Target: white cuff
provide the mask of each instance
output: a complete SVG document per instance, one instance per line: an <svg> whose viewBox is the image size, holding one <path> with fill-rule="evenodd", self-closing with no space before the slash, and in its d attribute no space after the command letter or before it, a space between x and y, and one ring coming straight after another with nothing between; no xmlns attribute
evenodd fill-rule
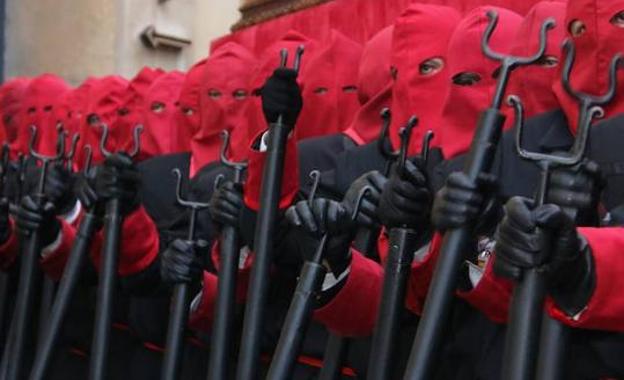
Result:
<svg viewBox="0 0 624 380"><path fill-rule="evenodd" d="M194 297L190 305L190 313L192 313L196 312L199 307L200 306L203 294L203 290L202 290Z"/></svg>
<svg viewBox="0 0 624 380"><path fill-rule="evenodd" d="M466 261L466 262L468 269L468 274L472 287L475 288L478 284L482 278L484 273L484 269L481 267L472 263L473 262Z"/></svg>
<svg viewBox="0 0 624 380"><path fill-rule="evenodd" d="M429 242L414 252L413 257L414 257L414 261L418 263L424 261L429 251L431 242Z"/></svg>
<svg viewBox="0 0 624 380"><path fill-rule="evenodd" d="M262 152L266 152L268 148L268 139L269 131L267 131L263 133L260 140L259 151Z"/></svg>
<svg viewBox="0 0 624 380"><path fill-rule="evenodd" d="M326 273L322 286L322 291L327 291L346 278L350 272L350 265L346 270L341 273L338 277L334 276L333 272L330 271Z"/></svg>
<svg viewBox="0 0 624 380"><path fill-rule="evenodd" d="M248 246L245 246L240 249L238 268L240 270L244 269L246 265L247 260L251 252Z"/></svg>
<svg viewBox="0 0 624 380"><path fill-rule="evenodd" d="M72 224L74 223L81 213L82 207L81 203L78 201L76 201L74 207L67 213L63 215L58 216L67 222L67 223Z"/></svg>

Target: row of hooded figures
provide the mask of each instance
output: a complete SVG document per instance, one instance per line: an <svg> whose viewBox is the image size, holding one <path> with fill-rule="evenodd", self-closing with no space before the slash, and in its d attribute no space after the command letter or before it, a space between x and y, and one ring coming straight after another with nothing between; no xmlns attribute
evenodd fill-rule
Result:
<svg viewBox="0 0 624 380"><path fill-rule="evenodd" d="M291 31L255 57L239 44L225 43L185 73L146 68L129 82L118 76L91 78L72 90L55 75L13 79L0 86L0 113L5 141L0 164L0 308L1 380L86 379L374 379L624 379L624 261L619 257L624 247L622 194L624 155L618 137L624 138L621 55L624 50L624 0L574 0L537 3L524 18L504 8L481 6L462 16L450 7L414 3L362 46L334 31L323 44Z"/></svg>

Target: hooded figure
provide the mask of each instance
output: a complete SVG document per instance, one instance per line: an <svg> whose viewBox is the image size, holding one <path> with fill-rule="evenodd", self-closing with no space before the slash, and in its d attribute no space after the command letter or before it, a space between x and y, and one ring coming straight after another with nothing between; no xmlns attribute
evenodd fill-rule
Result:
<svg viewBox="0 0 624 380"><path fill-rule="evenodd" d="M176 113L176 121L181 134L185 134L181 138L186 140L190 151L190 146L193 133L199 130L200 122L200 116L199 97L200 87L203 77L203 73L207 59L203 59L192 66L186 74L180 92L178 103L178 110Z"/></svg>
<svg viewBox="0 0 624 380"><path fill-rule="evenodd" d="M8 81L0 87L0 121L5 134L7 142L11 145L11 149L12 153L19 152L25 153L26 147L20 147L16 144L19 134L26 132L26 129L20 130L19 118L19 114L22 109L21 105L23 101L26 88L31 80L24 78L16 78Z"/></svg>
<svg viewBox="0 0 624 380"><path fill-rule="evenodd" d="M557 67L561 67L561 46L565 36L565 24L564 20L566 6L566 2L548 2L544 1L535 4L527 14L518 31L512 49L512 54L518 56L530 56L539 50L539 40L538 36L542 23L549 18L554 18L556 25L548 33L546 50L544 56L537 64L518 67L511 76L507 92L519 96L524 106L524 114L526 118L559 108L558 100L552 90L552 85L555 80L559 82L560 76ZM507 123L512 121L513 109L508 107Z"/></svg>
<svg viewBox="0 0 624 380"><path fill-rule="evenodd" d="M572 88L588 93L596 95L604 94L608 87L608 68L613 57L617 54L624 54L624 5L623 1L605 0L575 0L568 3L565 21L565 26L576 48L576 56L570 77ZM560 81L553 84L553 89L561 106L567 117L570 128L573 133L577 130L578 109L577 102L565 92ZM624 109L624 104L622 100L624 85L624 73L618 69L618 88L616 92L616 98L609 104L604 107L606 118L622 113Z"/></svg>
<svg viewBox="0 0 624 380"><path fill-rule="evenodd" d="M511 43L516 35L522 19L519 15L506 9L488 6L476 8L467 14L463 20L458 24L449 42L447 55L449 74L452 82L447 91L442 112L436 146L440 146L446 159L452 158L467 151L470 146L480 112L489 106L495 89L497 69L501 64L486 57L481 51L481 39L488 24L487 11L492 10L497 11L499 18L498 24L490 40L490 47L495 51L502 53L510 53Z"/></svg>
<svg viewBox="0 0 624 380"><path fill-rule="evenodd" d="M392 25L383 29L371 38L364 47L359 66L357 88L360 107L356 113L349 127L343 132L358 145L363 145L373 141L378 137L381 125L380 112L383 108L390 106L391 100L392 80L390 68L390 56L394 26Z"/></svg>
<svg viewBox="0 0 624 380"><path fill-rule="evenodd" d="M238 161L244 159L247 120L246 116L249 92L249 74L254 64L254 59L251 53L242 46L234 43L227 43L216 50L205 62L200 80L198 97L200 113L200 119L199 128L192 129L192 138L190 143L192 152L190 173L192 178L205 164L218 160L222 141L220 137L221 131L226 130L230 132L230 158Z"/></svg>
<svg viewBox="0 0 624 380"><path fill-rule="evenodd" d="M302 94L304 100L304 104L295 133L298 140L318 136L334 134L345 129L358 108L357 79L357 73L353 68L359 66L362 49L360 45L336 31L332 30L330 37L326 44L313 55L304 55L304 59L309 60L301 74L305 81Z"/></svg>
<svg viewBox="0 0 624 380"><path fill-rule="evenodd" d="M176 114L178 110L177 104L180 92L184 79L184 74L178 71L174 71L161 76L155 80L146 92L144 100L137 111L142 113L141 118L144 124L144 132L141 138L141 149L139 155L139 160L143 160L155 156L186 151L188 146L188 141L181 141L179 134L179 127L176 123Z"/></svg>
<svg viewBox="0 0 624 380"><path fill-rule="evenodd" d="M391 63L395 78L392 94L392 120L389 132L393 147L398 150L400 143L399 132L412 115L418 116L419 123L412 133L409 155L419 153L424 133L429 130L436 132L443 127L440 123L440 112L450 81L450 76L447 61L447 51L449 40L460 19L459 13L450 7L425 5L416 3L410 6L395 22L392 44Z"/></svg>
<svg viewBox="0 0 624 380"><path fill-rule="evenodd" d="M56 110L59 105L59 100L70 88L61 77L50 74L44 74L33 79L25 89L24 98L22 105L23 112L20 118L20 130L25 131L18 136L18 140L22 140L21 147L27 147L31 137L30 126L35 126L37 129L37 139L35 146L38 153L51 156L56 155L58 133L56 128L59 123Z"/></svg>
<svg viewBox="0 0 624 380"><path fill-rule="evenodd" d="M80 131L81 139L79 144L81 153L83 147L88 144L92 147L93 157L93 163L96 164L103 161L103 157L100 151L99 147L102 136L102 130L101 125L106 125L109 129L109 134L106 148L110 151L115 151L128 140L128 134L118 130L116 119L118 115L118 111L121 107L124 94L128 84L126 80L119 76L108 76L101 78L95 79L89 92L88 99L80 125ZM84 163L84 154L78 154L76 160L79 168L83 167Z"/></svg>

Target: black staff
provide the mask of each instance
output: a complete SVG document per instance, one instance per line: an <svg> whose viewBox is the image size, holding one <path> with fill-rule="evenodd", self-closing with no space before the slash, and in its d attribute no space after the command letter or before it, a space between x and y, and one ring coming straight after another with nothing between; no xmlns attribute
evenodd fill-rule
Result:
<svg viewBox="0 0 624 380"><path fill-rule="evenodd" d="M95 210L100 205L82 205L87 207L87 211L82 218L66 265L59 283L57 293L51 308L49 318L39 342L38 349L29 378L31 380L42 380L46 378L63 323L66 317L68 309L78 284L92 240L100 220ZM90 171L91 165L92 151L90 145L84 147L86 158L83 175L87 181L94 178Z"/></svg>
<svg viewBox="0 0 624 380"><path fill-rule="evenodd" d="M175 285L173 292L171 310L168 327L165 354L163 362L162 377L163 380L174 380L179 377L181 360L183 352L184 335L188 319L190 300L189 289L188 284L183 283ZM176 201L181 206L190 209L190 219L187 240L193 242L195 237L197 214L200 211L209 207L210 203L205 203L195 202L183 199L181 192L182 184L182 174L180 170L176 168L171 171L177 177L176 190Z"/></svg>
<svg viewBox="0 0 624 380"><path fill-rule="evenodd" d="M119 251L119 246L121 239L121 227L123 223L123 218L121 212L121 200L117 198L112 198L106 201L106 211L104 219L104 233L102 253L101 271L99 279L95 319L95 326L92 345L89 375L89 380L106 380L107 365L110 341L110 332L113 308L113 302L116 283ZM103 133L100 142L100 151L106 159L114 154L106 150L106 144L109 132L107 125L102 125ZM136 126L133 132L134 144L133 151L129 153L130 157L134 157L139 153L140 147L139 135L142 131L142 126Z"/></svg>
<svg viewBox="0 0 624 380"><path fill-rule="evenodd" d="M366 378L382 380L390 378L392 371L392 358L396 350L396 342L405 301L407 285L414 253L417 247L418 241L422 239L422 232L416 231L406 226L398 228L391 228L389 232L389 250L384 269L384 278L382 290L381 302L373 336L371 357L376 359L370 361ZM417 122L416 118L412 117L405 128L400 131L401 144L398 172L403 178L411 133ZM423 167L426 167L429 151L429 145L434 133L429 131L424 137L421 155Z"/></svg>
<svg viewBox="0 0 624 380"><path fill-rule="evenodd" d="M266 162L263 171L260 208L258 213L254 241L255 255L249 284L248 299L246 304L239 360L236 378L240 380L252 380L258 377L262 330L264 326L266 306L269 288L269 278L274 248L273 240L281 190L287 136L294 126L285 125L281 114L275 123L269 125ZM294 70L298 72L303 51L303 45L297 49L294 61ZM284 48L281 52L281 67L286 67L288 52Z"/></svg>
<svg viewBox="0 0 624 380"><path fill-rule="evenodd" d="M8 380L16 380L21 379L21 374L24 358L24 351L30 326L35 298L35 290L38 285L38 271L37 261L41 252L41 236L39 230L35 230L30 235L23 238L23 246L20 264L20 275L15 308L9 334L10 338L4 350L9 350L9 354L4 357L8 360L6 378ZM48 156L38 153L35 149L37 130L36 126L31 126L32 135L29 145L30 155L36 160L41 161L40 175L34 199L42 207L45 203L45 185L48 168L51 163L62 159L65 148L64 135L60 132L57 144L57 151L55 156Z"/></svg>
<svg viewBox="0 0 624 380"><path fill-rule="evenodd" d="M410 355L405 375L405 380L427 380L431 378L431 371L440 347L441 339L446 328L464 252L471 238L471 227L468 225L446 231L443 240L440 255L435 269ZM489 40L497 24L498 16L495 11L488 11L489 23L482 38L481 47L486 57L501 62L496 90L490 107L481 113L463 171L474 182L482 175L490 172L494 157L505 119L500 110L510 73L517 67L534 63L542 57L546 47L547 31L554 26L554 21L550 18L543 23L540 32L540 46L537 53L530 57L518 57L502 55L491 50Z"/></svg>
<svg viewBox="0 0 624 380"><path fill-rule="evenodd" d="M545 338L540 348L539 344L544 302L546 290L544 273L537 269L524 270L521 279L514 289L511 304L507 331L503 364L503 378L513 380L526 380L535 378L535 371L538 358L543 354L548 357L541 358L540 379L555 379L561 375L563 365L565 346L564 342L565 330L559 323L545 316ZM605 116L601 106L607 104L614 98L617 86L616 72L620 61L620 55L613 57L609 70L609 88L606 94L599 96L592 96L572 89L569 78L575 55L574 46L570 39L565 41L564 48L567 54L564 68L562 72L562 83L565 91L578 101L580 110L575 141L570 151L562 154L546 154L526 151L522 146L523 118L523 110L521 102L517 97L511 96L508 101L515 108L516 124L516 149L519 156L525 160L536 162L542 171L534 203L535 207L543 205L546 199L549 174L553 167L569 167L579 164L584 157L592 118ZM552 249L548 244L544 244L545 249Z"/></svg>
<svg viewBox="0 0 624 380"><path fill-rule="evenodd" d="M322 263L329 234L327 232L321 239L312 259L305 262L301 271L297 285L283 325L276 349L267 376L267 380L284 380L291 379L296 359L301 349L305 333L313 311L314 302L327 272L326 268ZM364 194L370 190L367 185L361 190L351 216L351 221L355 222ZM310 205L313 200L320 180L320 172L314 170L310 175L314 177L315 183L309 197Z"/></svg>
<svg viewBox="0 0 624 380"><path fill-rule="evenodd" d="M0 344L5 345L5 322L8 315L7 315L9 279L10 275L9 273L0 271ZM6 179L10 164L9 157L10 149L8 143L3 143L0 164L0 168L1 200L3 202L8 202L6 191Z"/></svg>
<svg viewBox="0 0 624 380"><path fill-rule="evenodd" d="M229 378L228 369L228 359L231 352L232 342L232 331L236 302L236 282L240 253L238 228L226 224L222 227L220 237L220 258L215 307L216 311L213 322L208 375L208 380L224 380ZM243 172L247 166L247 162L233 162L227 159L226 153L229 147L230 135L225 129L222 133L223 141L220 157L222 164L234 170L234 184L241 184Z"/></svg>

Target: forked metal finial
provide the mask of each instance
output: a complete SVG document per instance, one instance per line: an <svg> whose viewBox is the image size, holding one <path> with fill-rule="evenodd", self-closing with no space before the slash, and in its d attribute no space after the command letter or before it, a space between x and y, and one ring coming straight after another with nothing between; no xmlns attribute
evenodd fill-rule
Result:
<svg viewBox="0 0 624 380"><path fill-rule="evenodd" d="M205 203L187 200L183 198L181 193L182 183L182 175L181 171L177 167L171 171L176 177L176 200L178 204L191 210L191 214L189 227L188 240L194 240L196 222L197 212L210 206L210 203Z"/></svg>
<svg viewBox="0 0 624 380"><path fill-rule="evenodd" d="M405 168L405 162L406 162L413 129L417 126L418 122L418 118L415 116L411 116L407 123L405 127L401 128L399 132L400 142L400 148L398 154L398 171L401 176L405 175L404 174Z"/></svg>
<svg viewBox="0 0 624 380"><path fill-rule="evenodd" d="M242 179L242 172L246 169L248 165L246 161L237 162L232 161L227 158L227 152L230 147L230 133L226 130L221 131L221 137L223 141L221 146L220 153L220 159L222 164L234 170L234 182L240 183Z"/></svg>
<svg viewBox="0 0 624 380"><path fill-rule="evenodd" d="M502 54L493 50L490 46L490 40L495 30L498 23L498 13L493 10L488 10L487 15L489 21L481 41L481 47L484 55L490 59L501 62L501 66L494 97L492 103L492 108L500 109L503 98L511 71L518 67L532 64L538 61L544 55L547 45L547 32L555 27L555 20L551 18L546 19L542 24L539 33L539 47L536 53L531 56L523 57Z"/></svg>
<svg viewBox="0 0 624 380"><path fill-rule="evenodd" d="M311 189L308 198L308 204L311 205L316 196L317 191L320 184L321 174L319 170L312 170L309 174L310 179L313 181Z"/></svg>
<svg viewBox="0 0 624 380"><path fill-rule="evenodd" d="M99 125L102 130L102 135L100 141L99 147L101 152L104 157L108 157L115 153L113 153L107 150L106 146L109 136L109 129L108 124L102 123ZM129 152L126 153L132 158L136 157L140 150L140 135L143 130L143 125L137 125L133 130L132 137L133 135L133 149Z"/></svg>
<svg viewBox="0 0 624 380"><path fill-rule="evenodd" d="M90 176L91 164L92 166L93 151L91 146L87 144L83 148L83 149L85 156L85 161L83 171L83 175L86 177Z"/></svg>
<svg viewBox="0 0 624 380"><path fill-rule="evenodd" d="M391 146L389 138L389 130L392 119L392 115L390 110L388 107L384 107L380 113L380 117L382 121L382 126L377 142L378 149L382 156L388 160L395 159L396 157L395 153L391 150Z"/></svg>
<svg viewBox="0 0 624 380"><path fill-rule="evenodd" d="M296 50L295 55L293 66L293 70L298 73L300 69L301 65L301 60L305 49L304 45L299 45ZM288 54L289 56L288 49L284 48L280 50L280 68L286 68L288 63Z"/></svg>
<svg viewBox="0 0 624 380"><path fill-rule="evenodd" d="M37 141L38 133L37 127L32 124L30 128L31 132L31 137L29 143L29 152L32 157L43 162L47 162L59 160L63 158L65 150L64 132L60 130L59 138L57 139L56 154L53 156L48 156L37 152L35 146Z"/></svg>
<svg viewBox="0 0 624 380"><path fill-rule="evenodd" d="M77 133L75 133L72 137L69 153L68 151L64 158L66 162L67 166L68 169L71 170L73 162L73 160L75 156L77 148L77 144L81 136Z"/></svg>
<svg viewBox="0 0 624 380"><path fill-rule="evenodd" d="M430 148L431 142L435 135L433 131L429 130L428 130L423 137L423 139L421 149L421 158L423 162L424 166L427 166L429 160L430 152Z"/></svg>

